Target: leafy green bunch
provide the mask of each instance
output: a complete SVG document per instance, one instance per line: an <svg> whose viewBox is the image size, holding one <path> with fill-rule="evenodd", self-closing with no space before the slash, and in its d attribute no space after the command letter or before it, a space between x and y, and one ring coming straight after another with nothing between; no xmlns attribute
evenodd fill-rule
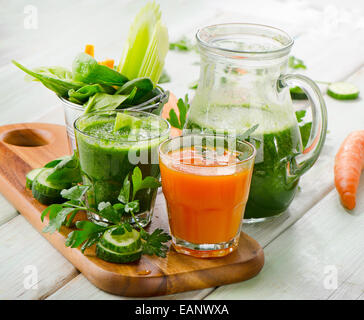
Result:
<svg viewBox="0 0 364 320"><path fill-rule="evenodd" d="M142 248L144 254L165 257L168 247L164 244L172 238L161 229L156 229L151 234L146 231L139 225L135 216L139 211L139 200L135 199L136 193L140 190L150 188L157 188L161 185L157 179L149 176L143 179L141 171L138 167L135 167L131 175L127 175L124 181L123 186L118 197L118 203L112 204L109 202L101 202L98 206L97 210L88 206L84 201L85 195L90 187L83 185L76 185L69 189L62 190L61 194L67 201L61 204L53 204L48 207L42 212L41 218L42 222L46 216L49 215L49 223L42 231L52 233L60 230L62 225L69 227L72 225L76 215L80 210L88 211L108 220L110 225L103 223L87 221L79 221L75 222L77 230L70 232L65 242L66 246L74 248L81 246L82 253L88 248L99 241L103 234L109 229L113 229L113 234L122 234L133 229L139 230L142 240ZM130 217L135 221L136 228L129 223Z"/></svg>

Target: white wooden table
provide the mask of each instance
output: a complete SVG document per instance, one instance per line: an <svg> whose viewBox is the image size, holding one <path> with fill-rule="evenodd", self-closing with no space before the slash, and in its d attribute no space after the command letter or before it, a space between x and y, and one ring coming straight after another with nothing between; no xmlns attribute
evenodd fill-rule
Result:
<svg viewBox="0 0 364 320"><path fill-rule="evenodd" d="M359 187L357 208L351 213L346 212L340 204L333 182L333 160L340 143L350 131L364 128L364 103L362 98L348 102L337 101L325 96L329 117L329 131L324 149L317 163L300 181L300 191L286 213L270 222L244 226L244 231L259 241L264 247L266 262L262 272L256 277L248 281L231 285L161 297L169 299L364 299L364 180ZM1 0L0 5L0 124L31 121L63 123L62 110L55 96L39 84L24 82L22 73L9 63L13 58L30 67L45 65L70 65L75 54L83 49L85 43L95 43L97 58L119 57L131 20L144 2L140 0L120 1L32 1L30 8L27 0L9 1ZM273 1L160 0L164 18L172 40L179 39L183 34L191 38L199 26L222 22L255 22L283 28L295 37L294 55L304 60L308 67L306 74L316 80L334 81L347 79L356 84L364 94L364 2L360 0L332 1ZM126 299L105 293L95 287L60 254L0 195L0 299ZM164 86L181 97L188 91L188 84L198 78L199 66L193 63L199 59L195 53L183 53L169 52L166 67L173 81ZM26 287L27 268L37 268L38 283L30 289ZM37 23L32 25L27 18L32 10L37 12Z"/></svg>

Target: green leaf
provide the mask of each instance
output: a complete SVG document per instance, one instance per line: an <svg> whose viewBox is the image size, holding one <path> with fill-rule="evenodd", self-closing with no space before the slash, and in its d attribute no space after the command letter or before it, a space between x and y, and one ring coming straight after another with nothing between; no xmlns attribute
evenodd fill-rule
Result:
<svg viewBox="0 0 364 320"><path fill-rule="evenodd" d="M41 220L43 223L45 216L49 214L49 219L51 219L55 217L58 213L60 211L63 209L63 205L59 204L53 204L44 209L41 215Z"/></svg>
<svg viewBox="0 0 364 320"><path fill-rule="evenodd" d="M145 230L141 229L140 231L141 237L144 240L142 244L143 248L143 253L149 255L156 255L160 257L166 257L166 253L168 249L168 248L164 243L168 242L172 238L170 236L161 229L155 229L152 234L147 233Z"/></svg>
<svg viewBox="0 0 364 320"><path fill-rule="evenodd" d="M191 41L187 38L186 37L182 37L182 38L175 42L170 42L169 46L169 50L174 51L181 51L188 52L195 49L195 45L193 45Z"/></svg>
<svg viewBox="0 0 364 320"><path fill-rule="evenodd" d="M142 182L139 188L139 190L143 189L152 188L157 188L161 186L161 184L157 178L151 176L147 176Z"/></svg>
<svg viewBox="0 0 364 320"><path fill-rule="evenodd" d="M177 105L179 112L179 120L176 114L174 109L171 109L169 113L169 119L167 119L173 127L177 128L182 130L184 127L186 121L187 113L190 107L189 103L188 102L188 96L186 93L184 101L180 98L177 103Z"/></svg>
<svg viewBox="0 0 364 320"><path fill-rule="evenodd" d="M301 135L302 143L303 147L307 147L306 146L310 136L312 124L312 122L308 122L301 126L299 126L300 131Z"/></svg>
<svg viewBox="0 0 364 320"><path fill-rule="evenodd" d="M33 69L32 71L38 74L40 74L44 76L66 80L72 80L72 72L66 68L59 66L52 66L48 67L38 67ZM24 76L29 79L34 81L38 81L40 80L29 75Z"/></svg>
<svg viewBox="0 0 364 320"><path fill-rule="evenodd" d="M49 72L47 73L43 71L38 73L28 69L19 63L13 60L13 64L28 74L41 82L45 86L49 89L53 91L58 95L62 97L68 97L68 91L72 89L77 90L83 86L84 86L84 83L79 82L72 80L68 78L61 78L61 74L53 74ZM64 77L66 73L63 73Z"/></svg>
<svg viewBox="0 0 364 320"><path fill-rule="evenodd" d="M133 194L132 199L134 199L136 192L139 190L142 183L142 175L141 171L139 167L135 167L132 174Z"/></svg>
<svg viewBox="0 0 364 320"><path fill-rule="evenodd" d="M50 216L49 224L42 230L45 233L51 233L51 234L57 230L59 231L62 225L66 220L67 216L75 211L79 211L79 209L72 208L66 207L67 208L63 208L59 211L57 213L54 217L51 211Z"/></svg>
<svg viewBox="0 0 364 320"><path fill-rule="evenodd" d="M253 126L245 131L244 133L237 136L237 139L241 140L245 140L249 137L250 137L253 132L259 127L259 124L257 124Z"/></svg>
<svg viewBox="0 0 364 320"><path fill-rule="evenodd" d="M78 183L82 181L79 165L79 161L75 152L73 155L65 158L59 163L54 168L53 172L47 177L47 181L57 184L61 184Z"/></svg>
<svg viewBox="0 0 364 320"><path fill-rule="evenodd" d="M121 219L121 217L118 211L112 206L110 202L100 202L98 206L98 211L99 209L98 215L102 216L104 218L116 224L120 223Z"/></svg>
<svg viewBox="0 0 364 320"><path fill-rule="evenodd" d="M171 125L172 126L176 128L179 128L180 130L180 125L178 117L174 109L171 109L169 113L169 117L171 118L167 119Z"/></svg>
<svg viewBox="0 0 364 320"><path fill-rule="evenodd" d="M130 185L129 176L127 175L124 180L123 187L121 190L119 195L118 198L119 201L125 204L128 202L129 202L130 196Z"/></svg>
<svg viewBox="0 0 364 320"><path fill-rule="evenodd" d="M95 242L101 237L103 233L107 228L107 227L99 225L95 223L88 221L79 221L77 222L76 223L76 227L81 230L77 230L70 233L69 234L66 240L65 244L69 247L76 248L86 241L90 239Z"/></svg>
<svg viewBox="0 0 364 320"><path fill-rule="evenodd" d="M126 83L115 92L115 94L119 94L122 95L126 94L130 94L134 88L140 89L141 90L145 92L149 92L149 91L153 90L153 82L148 78L144 77L142 78L138 78L131 80Z"/></svg>
<svg viewBox="0 0 364 320"><path fill-rule="evenodd" d="M193 82L189 84L188 88L194 90L196 90L198 87L198 80L194 81Z"/></svg>
<svg viewBox="0 0 364 320"><path fill-rule="evenodd" d="M294 56L290 56L288 60L288 66L292 69L305 69L307 68L303 61L304 60L299 59Z"/></svg>
<svg viewBox="0 0 364 320"><path fill-rule="evenodd" d="M77 185L69 189L65 189L61 191L61 195L63 198L75 201L82 201L85 194L89 188L89 186L88 186Z"/></svg>
<svg viewBox="0 0 364 320"><path fill-rule="evenodd" d="M77 90L72 89L68 91L69 100L75 99L80 103L82 104L88 100L90 96L92 96L97 93L101 92L110 94L114 94L116 90L111 86L102 85L98 84L95 84L91 85L86 85Z"/></svg>
<svg viewBox="0 0 364 320"><path fill-rule="evenodd" d="M306 113L306 110L300 110L295 112L297 120L298 123L302 122L304 117L305 117Z"/></svg>
<svg viewBox="0 0 364 320"><path fill-rule="evenodd" d="M134 199L136 194L139 190L151 188L157 188L161 185L158 179L155 178L151 176L149 176L144 179L142 179L142 175L141 171L139 167L135 167L133 171L132 177L133 189L133 194L132 199Z"/></svg>
<svg viewBox="0 0 364 320"><path fill-rule="evenodd" d="M128 78L119 72L108 67L104 65L99 64L94 58L87 54L81 51L75 58L72 65L72 71L74 80L80 81L86 84L101 84L111 86L115 85L117 86L121 86L128 81Z"/></svg>
<svg viewBox="0 0 364 320"><path fill-rule="evenodd" d="M91 97L85 105L85 113L100 111L114 110L118 108L129 96L129 94L127 95L112 95L105 93L97 93Z"/></svg>
<svg viewBox="0 0 364 320"><path fill-rule="evenodd" d="M169 75L166 71L167 70L163 69L162 73L159 79L159 83L158 81L159 84L168 83L172 80L171 79Z"/></svg>
<svg viewBox="0 0 364 320"><path fill-rule="evenodd" d="M113 229L112 228L111 235L115 236L116 235L121 235L125 234L126 230L123 225L117 227Z"/></svg>
<svg viewBox="0 0 364 320"><path fill-rule="evenodd" d="M139 210L139 200L134 200L134 201L126 203L125 207L124 209L126 213L134 213L134 214L138 212Z"/></svg>

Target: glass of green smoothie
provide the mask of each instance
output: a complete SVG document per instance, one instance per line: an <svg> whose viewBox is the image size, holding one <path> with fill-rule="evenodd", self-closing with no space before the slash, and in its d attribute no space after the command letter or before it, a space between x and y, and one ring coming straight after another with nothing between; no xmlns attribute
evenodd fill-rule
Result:
<svg viewBox="0 0 364 320"><path fill-rule="evenodd" d="M151 176L159 179L160 175L158 160L158 147L160 143L168 138L170 129L169 123L160 117L153 114L139 111L117 110L91 113L80 116L74 123L75 134L83 183L91 187L87 192L86 197L89 207L97 209L101 202L116 203L125 178L137 165L140 169L143 177ZM137 192L135 199L139 200L140 210L136 217L140 225L145 226L151 221L157 189L145 189ZM108 223L108 221L89 211L89 219Z"/></svg>

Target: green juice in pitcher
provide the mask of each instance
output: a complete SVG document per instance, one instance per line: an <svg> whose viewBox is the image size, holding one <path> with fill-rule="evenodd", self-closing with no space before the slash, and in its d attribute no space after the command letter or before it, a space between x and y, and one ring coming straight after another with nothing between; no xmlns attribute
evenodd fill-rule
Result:
<svg viewBox="0 0 364 320"><path fill-rule="evenodd" d="M196 93L190 108L185 129L192 129L198 132L206 132L223 134L245 139L241 135L258 124L255 131L250 134L250 142L254 144L257 150L250 191L244 218L252 222L261 221L269 217L277 215L287 209L294 197L300 176L309 170L318 158L325 140L327 125L326 106L319 89L313 81L303 75L287 73L290 50L294 40L284 31L268 26L244 23L228 23L204 27L197 32L196 37L200 54L200 76ZM310 103L312 118L312 126L307 148L303 150L300 133L289 91L290 86L299 86L304 90Z"/></svg>
<svg viewBox="0 0 364 320"><path fill-rule="evenodd" d="M258 128L253 133L250 138L250 142L256 146L257 152L249 197L244 217L246 219L261 219L276 215L287 209L295 194L299 179L289 177L289 166L294 166L294 156L302 151L301 138L295 117L291 108L279 106L271 106L257 107L246 105L217 105L206 107L199 106L195 104L189 115L186 128L194 131L213 132L221 131L221 127L225 133L232 133L226 128L235 128L234 134L238 135L254 125L259 124Z"/></svg>

